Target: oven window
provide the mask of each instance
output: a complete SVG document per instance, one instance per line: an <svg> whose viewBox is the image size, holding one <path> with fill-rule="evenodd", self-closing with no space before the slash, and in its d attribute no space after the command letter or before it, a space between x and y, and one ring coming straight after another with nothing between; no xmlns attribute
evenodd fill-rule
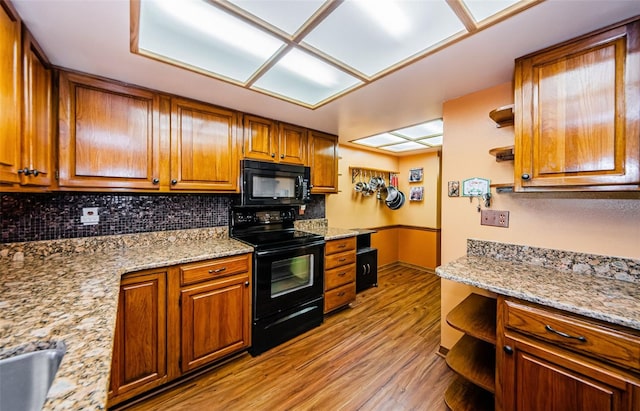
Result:
<svg viewBox="0 0 640 411"><path fill-rule="evenodd" d="M313 285L313 260L314 256L310 254L279 260L272 263L271 278L271 297L275 297L289 293Z"/></svg>

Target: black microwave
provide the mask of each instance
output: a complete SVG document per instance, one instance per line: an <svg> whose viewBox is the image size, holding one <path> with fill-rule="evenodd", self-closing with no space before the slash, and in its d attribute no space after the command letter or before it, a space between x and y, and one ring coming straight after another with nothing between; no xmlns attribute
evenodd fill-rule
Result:
<svg viewBox="0 0 640 411"><path fill-rule="evenodd" d="M301 205L310 201L310 168L298 165L280 164L249 160L241 160L241 177L242 181L241 204L246 206L281 205Z"/></svg>

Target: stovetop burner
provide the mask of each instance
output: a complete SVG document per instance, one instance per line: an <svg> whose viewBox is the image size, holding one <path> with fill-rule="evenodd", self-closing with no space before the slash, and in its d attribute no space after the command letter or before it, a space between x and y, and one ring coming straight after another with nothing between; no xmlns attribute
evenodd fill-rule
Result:
<svg viewBox="0 0 640 411"><path fill-rule="evenodd" d="M236 207L231 210L230 223L230 233L231 237L253 246L256 250L299 245L303 245L323 240L323 236L298 230L292 227L295 220L295 209L291 207L262 209L263 208L250 208Z"/></svg>

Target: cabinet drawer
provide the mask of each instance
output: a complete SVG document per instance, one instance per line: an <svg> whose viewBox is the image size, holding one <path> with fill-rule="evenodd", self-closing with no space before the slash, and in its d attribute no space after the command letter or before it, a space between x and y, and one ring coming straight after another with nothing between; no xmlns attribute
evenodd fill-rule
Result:
<svg viewBox="0 0 640 411"><path fill-rule="evenodd" d="M325 255L328 255L346 251L349 250L354 250L356 245L356 237L349 237L349 238L327 241L325 247Z"/></svg>
<svg viewBox="0 0 640 411"><path fill-rule="evenodd" d="M324 298L324 312L326 313L333 310L337 308L345 305L355 300L356 295L355 282L352 282L347 284L326 292Z"/></svg>
<svg viewBox="0 0 640 411"><path fill-rule="evenodd" d="M355 281L356 273L356 268L355 264L338 267L330 270L325 271L325 290L329 290L337 287L347 283Z"/></svg>
<svg viewBox="0 0 640 411"><path fill-rule="evenodd" d="M612 328L561 313L511 301L505 301L505 327L553 343L558 346L586 355L606 360L626 368L640 370L640 337Z"/></svg>
<svg viewBox="0 0 640 411"><path fill-rule="evenodd" d="M250 254L244 254L246 255L234 256L184 265L180 266L180 282L182 286L239 273L246 272L249 270L249 258Z"/></svg>
<svg viewBox="0 0 640 411"><path fill-rule="evenodd" d="M353 251L347 251L342 253L325 256L325 270L329 270L338 267L350 264L355 264L356 260L356 253Z"/></svg>

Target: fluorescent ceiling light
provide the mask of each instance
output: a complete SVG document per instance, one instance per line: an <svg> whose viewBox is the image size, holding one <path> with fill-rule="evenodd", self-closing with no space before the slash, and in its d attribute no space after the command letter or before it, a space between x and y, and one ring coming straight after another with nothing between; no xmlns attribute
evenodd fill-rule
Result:
<svg viewBox="0 0 640 411"><path fill-rule="evenodd" d="M131 43L133 52L298 104L313 109L414 62L448 45L498 22L490 17L507 10L510 16L545 0L462 0L462 5L456 5L456 0L154 0L130 0L132 5L132 24ZM407 138L416 140L425 136L414 130L405 130Z"/></svg>
<svg viewBox="0 0 640 411"><path fill-rule="evenodd" d="M519 2L519 0L463 0L463 1L473 16L473 17L477 23L500 12Z"/></svg>
<svg viewBox="0 0 640 411"><path fill-rule="evenodd" d="M380 149L385 150L396 152L400 152L414 150L422 149L426 148L425 146L416 142L411 141L403 143L394 145L380 147Z"/></svg>
<svg viewBox="0 0 640 411"><path fill-rule="evenodd" d="M387 133L381 134L352 141L354 143L360 144L372 147L377 147L389 144L397 143L407 141L400 137Z"/></svg>
<svg viewBox="0 0 640 411"><path fill-rule="evenodd" d="M399 1L389 0L354 0L353 3L368 14L371 19L388 34L399 39L411 30L411 22L403 9L399 5Z"/></svg>
<svg viewBox="0 0 640 411"><path fill-rule="evenodd" d="M429 136L438 135L443 133L443 123L442 119L438 119L423 123L413 126L393 131L393 133L398 134L403 136L414 140L422 137Z"/></svg>
<svg viewBox="0 0 640 411"><path fill-rule="evenodd" d="M435 137L424 139L419 140L420 143L428 144L430 146L441 146L443 142L443 136L439 136Z"/></svg>

